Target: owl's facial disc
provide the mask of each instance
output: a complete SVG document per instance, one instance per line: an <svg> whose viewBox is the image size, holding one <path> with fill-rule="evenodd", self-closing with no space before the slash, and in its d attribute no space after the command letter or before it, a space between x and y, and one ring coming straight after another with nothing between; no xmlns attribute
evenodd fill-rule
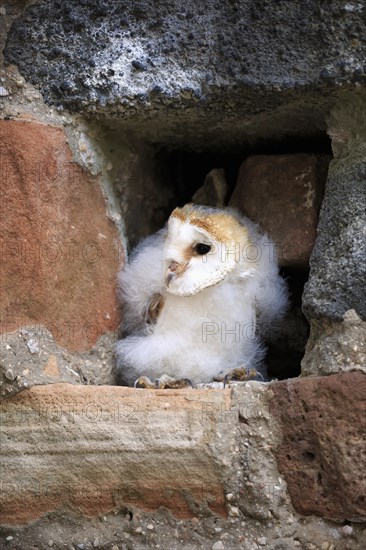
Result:
<svg viewBox="0 0 366 550"><path fill-rule="evenodd" d="M208 232L191 224L182 222L173 218L169 223L169 228L165 248L166 273L165 277L166 291L172 294L182 296L188 296L196 294L202 290L217 284L222 281L235 265L235 259L223 251L223 244L214 239Z"/></svg>

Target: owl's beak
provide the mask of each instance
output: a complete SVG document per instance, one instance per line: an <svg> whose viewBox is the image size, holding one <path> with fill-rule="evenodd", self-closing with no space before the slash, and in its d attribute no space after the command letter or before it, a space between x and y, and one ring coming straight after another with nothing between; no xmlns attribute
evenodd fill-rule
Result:
<svg viewBox="0 0 366 550"><path fill-rule="evenodd" d="M181 266L182 265L175 261L172 261L169 266L168 268L168 272L166 278L166 284L168 287L171 281L177 274L180 270L179 269Z"/></svg>

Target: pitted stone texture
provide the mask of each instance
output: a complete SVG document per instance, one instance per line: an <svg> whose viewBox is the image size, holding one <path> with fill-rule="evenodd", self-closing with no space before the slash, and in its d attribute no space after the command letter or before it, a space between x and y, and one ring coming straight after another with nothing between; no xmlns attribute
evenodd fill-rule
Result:
<svg viewBox="0 0 366 550"><path fill-rule="evenodd" d="M366 374L366 322L361 320L354 310L348 310L344 316L343 321L331 321L327 319L313 320L311 322L310 336L305 349L305 355L301 364L301 371L303 375L325 375L332 374L344 371L361 370Z"/></svg>
<svg viewBox="0 0 366 550"><path fill-rule="evenodd" d="M303 299L303 310L308 319L316 319L321 316L336 320L341 320L345 312L350 309L354 309L361 318L366 319L366 218L365 214L366 202L365 184L366 178L366 168L365 157L361 157L354 162L350 159L334 161L330 165L324 200L320 215L317 241L313 251L310 263L311 268L309 281L305 287Z"/></svg>
<svg viewBox="0 0 366 550"><path fill-rule="evenodd" d="M315 135L325 128L325 116L334 100L334 91L353 89L365 80L364 11L360 2L349 10L341 0L323 6L314 0L287 2L241 0L237 2L210 0L203 5L194 1L180 2L116 0L112 3L100 0L57 2L44 0L32 6L14 23L8 38L5 54L6 61L17 65L22 75L40 89L46 101L76 111L97 112L129 121L129 128L161 142L188 144L197 148L205 145L230 146L261 137L281 137L285 135Z"/></svg>
<svg viewBox="0 0 366 550"><path fill-rule="evenodd" d="M1 244L3 260L1 270L1 332L7 333L28 325L41 325L46 327L58 343L71 350L90 350L101 335L117 328L119 318L115 294L116 275L121 263L121 251L116 229L106 214L106 205L96 177L90 176L74 163L62 129L37 123L14 121L0 121L1 144L0 155L2 197L1 216Z"/></svg>
<svg viewBox="0 0 366 550"><path fill-rule="evenodd" d="M114 348L117 334L111 332L101 336L91 350L84 352L74 352L61 347L57 344L49 331L43 325L23 327L19 330L9 333L2 333L0 340L0 401L34 385L49 384L64 382L75 384L114 385L116 381L114 370L115 365ZM34 349L33 354L29 349Z"/></svg>
<svg viewBox="0 0 366 550"><path fill-rule="evenodd" d="M204 390L156 391L114 387L75 386L66 384L33 387L2 403L2 420L1 523L18 525L31 522L45 514L58 510L65 511L68 507L89 517L128 507L155 510L163 506L179 517L193 517L198 514L208 515L210 509L223 516L227 515L223 484L229 464L234 434L226 429L226 424L203 419L204 407L206 400L224 409L229 406L230 390Z"/></svg>
<svg viewBox="0 0 366 550"><path fill-rule="evenodd" d="M270 384L274 395L270 410L282 426L283 440L275 452L279 469L286 481L293 506L298 513L305 515L315 515L338 521L350 520L363 523L366 519L365 497L366 487L364 474L365 452L366 386L366 376L361 373L343 373L338 375L290 380L286 382Z"/></svg>
<svg viewBox="0 0 366 550"><path fill-rule="evenodd" d="M247 382L234 387L232 392L233 410L238 414L237 433L237 442L239 449L238 485L234 494L235 502L245 517L251 517L266 523L270 517L275 517L284 521L292 507L286 489L286 484L283 477L279 475L278 468L273 456L273 450L281 439L280 428L271 414L270 407L271 393L269 384ZM227 422L232 421L227 413Z"/></svg>
<svg viewBox="0 0 366 550"><path fill-rule="evenodd" d="M320 156L304 154L295 154L291 155L261 155L249 157L241 166L236 187L230 201L230 206L238 208L241 212L260 225L276 243L276 248L280 265L307 268L309 261L310 255L315 242L318 214L322 200L329 158Z"/></svg>
<svg viewBox="0 0 366 550"><path fill-rule="evenodd" d="M366 101L366 93L362 101L348 104L334 111L329 121L329 133L332 137L332 142L335 158L330 164L324 198L320 212L317 238L310 261L310 272L309 281L305 286L303 298L303 310L309 321L323 317L333 320L342 320L344 313L353 308L361 318L366 320L366 196L365 188L366 174L366 123L365 119Z"/></svg>

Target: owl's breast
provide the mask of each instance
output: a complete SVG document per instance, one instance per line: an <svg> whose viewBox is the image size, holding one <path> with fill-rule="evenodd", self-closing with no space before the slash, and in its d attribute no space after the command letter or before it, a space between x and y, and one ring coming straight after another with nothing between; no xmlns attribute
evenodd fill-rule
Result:
<svg viewBox="0 0 366 550"><path fill-rule="evenodd" d="M236 322L242 326L255 322L255 306L254 299L245 292L243 285L224 282L220 284L206 289L192 296L178 296L170 294L166 294L164 306L161 312L155 327L155 331L166 333L179 331L183 332L187 331L191 333L201 333L203 324L212 323L219 326L235 326Z"/></svg>

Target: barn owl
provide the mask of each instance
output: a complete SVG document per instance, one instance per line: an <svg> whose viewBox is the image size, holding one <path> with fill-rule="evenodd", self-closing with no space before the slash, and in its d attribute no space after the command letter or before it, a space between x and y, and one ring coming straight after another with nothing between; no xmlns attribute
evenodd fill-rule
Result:
<svg viewBox="0 0 366 550"><path fill-rule="evenodd" d="M248 378L248 373L259 372L265 377L263 362L265 348L261 339L276 330L287 308L288 295L286 283L279 275L274 246L268 237L260 231L259 227L233 209L219 209L189 204L173 211L165 228L143 241L133 252L128 262L119 275L119 285L123 311L125 337L117 343L117 366L123 384L147 387L181 387L218 380L243 379Z"/></svg>

